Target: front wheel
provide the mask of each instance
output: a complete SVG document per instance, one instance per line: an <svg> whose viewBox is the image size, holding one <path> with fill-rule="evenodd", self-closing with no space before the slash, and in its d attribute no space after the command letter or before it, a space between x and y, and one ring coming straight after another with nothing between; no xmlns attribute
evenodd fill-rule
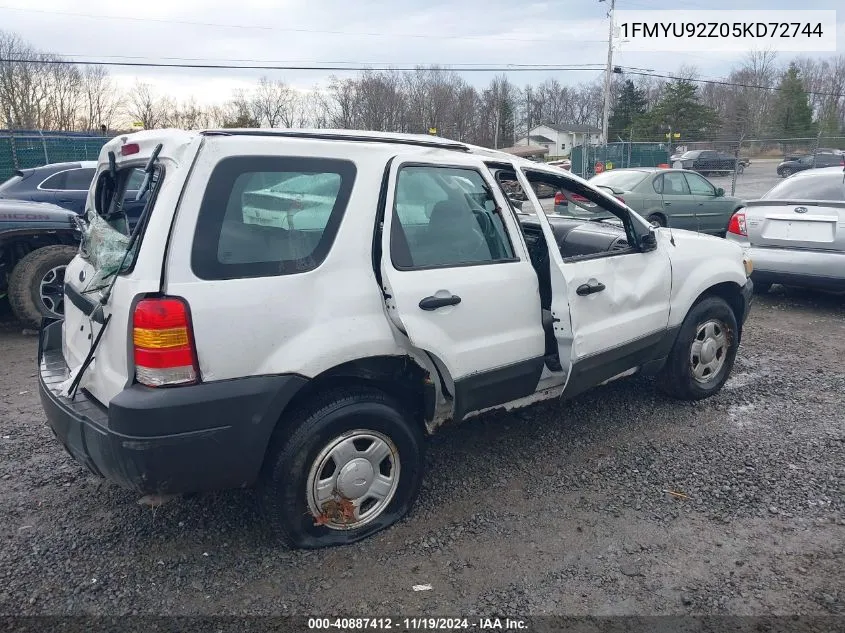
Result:
<svg viewBox="0 0 845 633"><path fill-rule="evenodd" d="M780 174L783 178L787 178L788 177L792 174L792 170L789 168L785 168L781 170Z"/></svg>
<svg viewBox="0 0 845 633"><path fill-rule="evenodd" d="M652 226L659 227L666 227L667 225L666 219L660 214L652 214L648 216L647 220Z"/></svg>
<svg viewBox="0 0 845 633"><path fill-rule="evenodd" d="M64 245L50 245L34 250L21 259L15 266L9 278L9 301L15 316L27 327L38 328L43 317L55 319L61 318L64 313L64 275L66 267L78 251L77 247Z"/></svg>
<svg viewBox="0 0 845 633"><path fill-rule="evenodd" d="M706 398L718 392L727 380L734 364L738 343L738 327L735 315L725 300L719 297L708 297L695 304L683 322L676 341L664 367L658 382L661 390L672 397L683 400L698 400Z"/></svg>
<svg viewBox="0 0 845 633"><path fill-rule="evenodd" d="M292 416L288 434L279 434L271 444L263 475L262 494L266 514L274 530L289 546L311 549L354 543L391 525L404 516L412 506L419 491L423 472L424 444L421 428L393 398L378 390L361 387L330 391Z"/></svg>

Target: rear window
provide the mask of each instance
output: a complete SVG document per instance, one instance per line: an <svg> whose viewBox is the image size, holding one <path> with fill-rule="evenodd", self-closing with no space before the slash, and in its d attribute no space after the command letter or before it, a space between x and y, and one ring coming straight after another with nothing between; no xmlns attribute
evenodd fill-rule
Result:
<svg viewBox="0 0 845 633"><path fill-rule="evenodd" d="M644 172L634 171L619 171L615 172L612 170L598 174L590 179L590 183L597 186L605 186L629 191L643 181L648 174Z"/></svg>
<svg viewBox="0 0 845 633"><path fill-rule="evenodd" d="M204 196L193 242L192 267L195 274L202 279L226 279L283 275L309 271L320 265L328 255L350 196L356 172L354 163L344 160L290 157L247 157L224 158L214 169Z"/></svg>
<svg viewBox="0 0 845 633"><path fill-rule="evenodd" d="M782 200L818 200L845 201L845 173L838 170L828 174L821 174L817 173L788 178L779 183L765 194L761 199Z"/></svg>

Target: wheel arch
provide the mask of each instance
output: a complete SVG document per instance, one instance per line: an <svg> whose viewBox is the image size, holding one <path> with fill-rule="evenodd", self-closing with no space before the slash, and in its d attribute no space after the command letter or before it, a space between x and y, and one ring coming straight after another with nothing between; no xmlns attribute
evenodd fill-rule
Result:
<svg viewBox="0 0 845 633"><path fill-rule="evenodd" d="M732 281L727 281L715 284L706 289L698 296L690 307L691 309L705 299L709 297L715 297L723 299L731 309L735 316L738 328L737 337L737 343L741 342L742 332L746 309L740 285Z"/></svg>
<svg viewBox="0 0 845 633"><path fill-rule="evenodd" d="M345 362L328 369L308 380L285 405L278 415L272 432L273 436L289 432L288 421L292 412L304 407L318 395L329 390L362 386L374 387L388 394L403 404L414 421L426 430L428 424L435 416L434 409L439 390L436 386L436 377L432 377L430 371L410 355L366 357Z"/></svg>

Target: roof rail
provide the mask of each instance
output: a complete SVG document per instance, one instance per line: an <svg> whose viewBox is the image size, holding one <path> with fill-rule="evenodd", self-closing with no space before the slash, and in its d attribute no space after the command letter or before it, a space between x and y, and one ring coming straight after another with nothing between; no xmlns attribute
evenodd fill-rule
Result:
<svg viewBox="0 0 845 633"><path fill-rule="evenodd" d="M282 137L361 142L367 142L406 145L470 152L470 146L459 142L433 137L429 140L422 135L404 137L399 135L393 136L369 135L365 133L334 133L330 132L254 129L216 129L202 131L203 135L243 136Z"/></svg>

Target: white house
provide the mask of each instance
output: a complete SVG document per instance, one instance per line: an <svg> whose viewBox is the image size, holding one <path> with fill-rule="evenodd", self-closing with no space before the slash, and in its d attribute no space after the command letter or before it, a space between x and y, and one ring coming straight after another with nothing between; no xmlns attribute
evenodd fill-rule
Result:
<svg viewBox="0 0 845 633"><path fill-rule="evenodd" d="M518 140L516 146L538 145L547 148L550 156L560 156L569 155L574 146L586 144L596 145L600 143L601 129L590 125L570 124L561 125L549 124L544 124L532 128L528 137L524 137Z"/></svg>

